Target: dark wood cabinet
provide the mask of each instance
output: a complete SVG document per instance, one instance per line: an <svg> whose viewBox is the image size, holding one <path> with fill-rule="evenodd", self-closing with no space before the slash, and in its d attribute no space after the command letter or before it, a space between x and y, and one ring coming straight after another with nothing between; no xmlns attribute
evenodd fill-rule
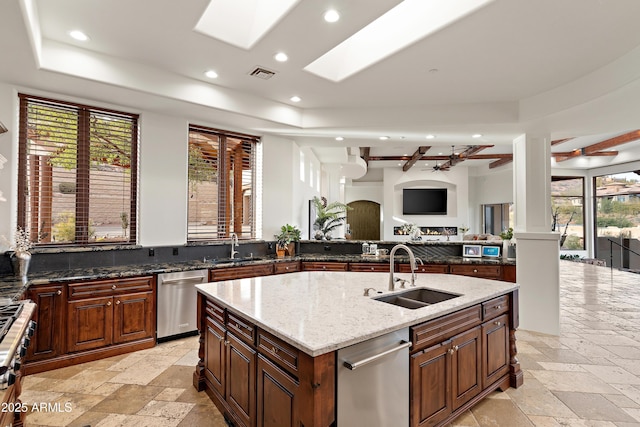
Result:
<svg viewBox="0 0 640 427"><path fill-rule="evenodd" d="M153 292L143 292L117 296L113 298L114 316L113 343L125 343L154 337L155 333L155 301Z"/></svg>
<svg viewBox="0 0 640 427"><path fill-rule="evenodd" d="M455 274L476 277L501 280L502 276L502 269L500 265L479 265L473 264L469 265L465 264L455 264L451 265L449 270L451 274Z"/></svg>
<svg viewBox="0 0 640 427"><path fill-rule="evenodd" d="M113 343L113 297L101 297L69 302L67 308L68 319L67 336L67 350L69 353L92 349L107 346Z"/></svg>
<svg viewBox="0 0 640 427"><path fill-rule="evenodd" d="M25 366L27 374L44 371L155 346L156 309L155 304L155 278L151 276L137 277L66 283L66 284L34 286L27 294L38 306L35 320L38 324L34 339L28 350Z"/></svg>
<svg viewBox="0 0 640 427"><path fill-rule="evenodd" d="M256 373L257 353L255 349L248 345L231 333L227 332L226 351L226 401L231 408L234 416L246 427L252 427L255 425L256 403Z"/></svg>
<svg viewBox="0 0 640 427"><path fill-rule="evenodd" d="M278 274L291 273L296 272L301 270L300 263L299 261L294 261L290 262L278 262L274 264L274 274Z"/></svg>
<svg viewBox="0 0 640 427"><path fill-rule="evenodd" d="M302 271L347 271L349 263L343 262L316 262L304 261L301 263Z"/></svg>
<svg viewBox="0 0 640 427"><path fill-rule="evenodd" d="M254 277L271 275L274 271L274 263L269 263L267 264L249 265L243 266L219 268L210 270L209 277L209 281L220 281Z"/></svg>
<svg viewBox="0 0 640 427"><path fill-rule="evenodd" d="M416 273L428 273L445 274L449 273L449 265L445 264L418 264L416 267ZM403 264L398 264L397 269L398 272L406 273L410 273L411 269L410 264L402 263Z"/></svg>
<svg viewBox="0 0 640 427"><path fill-rule="evenodd" d="M479 326L429 348L413 353L410 357L410 414L411 426L433 426L448 418L453 412L479 394L482 390L481 359L481 331Z"/></svg>
<svg viewBox="0 0 640 427"><path fill-rule="evenodd" d="M509 347L509 328L508 315L505 314L482 324L482 354L483 358L482 369L482 375L483 387L488 387L500 379L509 372L509 364L510 360Z"/></svg>
<svg viewBox="0 0 640 427"><path fill-rule="evenodd" d="M226 333L225 329L211 318L207 316L206 321L205 340L206 344L205 348L204 367L205 378L209 381L212 386L214 391L218 393L222 399L226 399L226 352L225 337Z"/></svg>
<svg viewBox="0 0 640 427"><path fill-rule="evenodd" d="M362 263L349 263L349 271L360 272L390 272L390 267L389 263L375 263L364 262Z"/></svg>
<svg viewBox="0 0 640 427"><path fill-rule="evenodd" d="M299 383L276 365L259 353L257 365L258 372L257 377L257 427L297 427L301 425L300 417L298 407L299 391Z"/></svg>
<svg viewBox="0 0 640 427"><path fill-rule="evenodd" d="M31 286L26 296L38 305L33 319L37 324L36 332L32 338L30 346L28 347L26 360L31 361L36 361L56 357L64 353L64 333L66 321L66 285L59 284L55 285L39 285Z"/></svg>

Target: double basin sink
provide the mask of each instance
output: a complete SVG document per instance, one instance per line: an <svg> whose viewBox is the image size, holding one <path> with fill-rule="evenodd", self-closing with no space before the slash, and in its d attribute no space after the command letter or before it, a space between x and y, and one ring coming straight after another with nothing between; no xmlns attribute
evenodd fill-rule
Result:
<svg viewBox="0 0 640 427"><path fill-rule="evenodd" d="M461 296L459 295L435 290L427 288L418 288L395 294L374 298L375 300L410 309L417 309L455 298Z"/></svg>

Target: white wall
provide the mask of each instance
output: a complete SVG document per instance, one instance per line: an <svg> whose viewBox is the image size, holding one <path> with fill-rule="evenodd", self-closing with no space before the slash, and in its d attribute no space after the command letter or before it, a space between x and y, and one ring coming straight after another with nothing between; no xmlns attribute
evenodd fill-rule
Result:
<svg viewBox="0 0 640 427"><path fill-rule="evenodd" d="M482 213L481 206L484 204L492 204L513 203L513 172L512 167L501 167L496 170L492 170L487 167L483 169L477 168L472 169L469 178L469 221L470 233L482 233Z"/></svg>
<svg viewBox="0 0 640 427"><path fill-rule="evenodd" d="M174 117L145 112L140 116L141 141L139 159L140 170L139 177L139 243L144 246L178 245L186 243L187 227L188 174L187 170L188 156L188 120L181 117Z"/></svg>
<svg viewBox="0 0 640 427"><path fill-rule="evenodd" d="M297 226L302 232L302 239L308 238L308 201L320 193L316 190L319 186L318 179L320 168L320 162L309 148L300 148L294 141L267 135L262 138L263 148L263 210L262 214L263 236L264 240L272 240L274 235L279 233L281 225L289 224ZM301 179L300 168L300 152L304 153L304 180ZM309 176L313 170L313 177Z"/></svg>

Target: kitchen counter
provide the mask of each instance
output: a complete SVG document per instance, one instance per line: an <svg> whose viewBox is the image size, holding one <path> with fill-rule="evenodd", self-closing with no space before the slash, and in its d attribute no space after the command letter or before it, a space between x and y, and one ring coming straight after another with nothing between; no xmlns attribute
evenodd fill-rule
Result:
<svg viewBox="0 0 640 427"><path fill-rule="evenodd" d="M242 315L260 327L313 357L339 349L393 331L445 315L518 289L518 285L512 283L453 275L433 274L418 277L415 285L457 294L462 296L429 306L413 310L374 300L376 296L387 295L389 273L323 272L300 272L283 275L224 281L197 285L200 292L223 306ZM382 293L372 292L373 297L363 297L363 289L373 287ZM399 272L398 277L408 276ZM395 293L407 290L399 289Z"/></svg>
<svg viewBox="0 0 640 427"><path fill-rule="evenodd" d="M66 270L59 270L30 273L26 282L12 275L0 276L0 303L4 300L19 300L30 285L38 285L63 282L133 277L154 274L203 269L225 268L230 266L257 265L266 263L298 261L339 262L362 262L389 263L389 256L373 256L334 254L317 254L309 253L293 257L277 258L273 255L238 259L234 260L229 259L197 260L184 262L128 265L94 268L90 267ZM433 257L423 260L425 264L475 264L498 265L515 265L515 260L478 258L450 257ZM408 262L408 258L404 256L397 256L395 262Z"/></svg>

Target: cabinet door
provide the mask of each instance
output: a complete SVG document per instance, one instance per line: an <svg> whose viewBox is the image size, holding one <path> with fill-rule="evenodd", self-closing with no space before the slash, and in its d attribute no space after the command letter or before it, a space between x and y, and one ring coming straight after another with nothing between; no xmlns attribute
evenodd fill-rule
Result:
<svg viewBox="0 0 640 427"><path fill-rule="evenodd" d="M482 347L481 334L481 328L478 326L453 338L451 343L452 353L452 381L451 381L453 401L453 410L457 409L472 398L476 396L482 389L481 352Z"/></svg>
<svg viewBox="0 0 640 427"><path fill-rule="evenodd" d="M28 348L27 357L28 362L55 357L64 353L65 310L66 302L65 288L64 285L48 285L44 286L36 286L29 290L27 297L37 304L36 312L33 319L37 324L37 329Z"/></svg>
<svg viewBox="0 0 640 427"><path fill-rule="evenodd" d="M67 350L71 352L86 350L102 347L112 344L113 340L113 297L104 297L69 302L67 307L68 323Z"/></svg>
<svg viewBox="0 0 640 427"><path fill-rule="evenodd" d="M152 291L132 294L114 296L114 310L113 343L124 343L154 337L155 331L155 305Z"/></svg>
<svg viewBox="0 0 640 427"><path fill-rule="evenodd" d="M224 399L225 395L225 359L225 331L221 325L214 321L211 317L206 316L205 352L204 360L205 368L205 376L211 384L214 390Z"/></svg>
<svg viewBox="0 0 640 427"><path fill-rule="evenodd" d="M451 383L450 379L452 373L451 356L449 352L452 342L448 341L411 355L410 361L410 427L434 426L450 415L452 406L451 397Z"/></svg>
<svg viewBox="0 0 640 427"><path fill-rule="evenodd" d="M483 324L482 329L483 360L482 364L483 382L483 387L487 387L509 372L509 361L510 357L509 350L509 334L508 315L505 314L490 321Z"/></svg>
<svg viewBox="0 0 640 427"><path fill-rule="evenodd" d="M298 403L296 394L300 385L282 370L263 356L258 354L257 370L258 368L257 411L257 427L298 427L300 423L298 412Z"/></svg>
<svg viewBox="0 0 640 427"><path fill-rule="evenodd" d="M243 423L245 427L252 427L255 425L256 403L256 351L244 343L233 334L228 332L227 337L226 368L227 376L226 381L226 400L232 410L239 420Z"/></svg>

